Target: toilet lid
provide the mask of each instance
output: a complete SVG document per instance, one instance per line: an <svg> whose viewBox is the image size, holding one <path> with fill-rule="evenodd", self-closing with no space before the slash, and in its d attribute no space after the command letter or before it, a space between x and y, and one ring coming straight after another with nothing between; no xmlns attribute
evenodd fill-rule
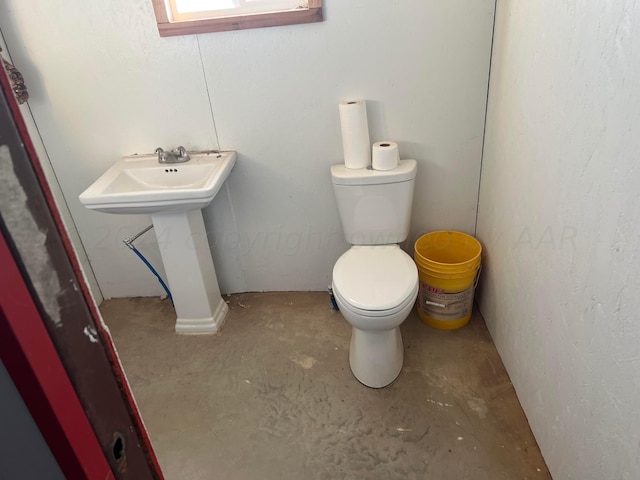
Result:
<svg viewBox="0 0 640 480"><path fill-rule="evenodd" d="M333 268L333 286L350 305L359 309L371 311L389 310L404 302L414 291L418 281L418 275L417 268L412 258L400 249L398 245L378 245L374 246L354 246L340 257Z"/></svg>

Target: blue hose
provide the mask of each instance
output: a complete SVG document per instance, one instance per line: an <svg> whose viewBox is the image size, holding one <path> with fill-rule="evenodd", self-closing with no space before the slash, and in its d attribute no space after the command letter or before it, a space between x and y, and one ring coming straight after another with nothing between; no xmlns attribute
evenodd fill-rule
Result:
<svg viewBox="0 0 640 480"><path fill-rule="evenodd" d="M134 253L141 259L150 270L157 278L167 295L173 306L173 301L171 293L169 289L161 277L151 264L147 260L131 243L128 243L129 248L131 248Z"/></svg>
<svg viewBox="0 0 640 480"><path fill-rule="evenodd" d="M142 230L132 237L126 238L122 242L133 251L144 263L156 277L165 291L173 306L174 304L171 293L169 289L163 280L157 272L153 267L141 253L137 250L133 244L135 240L153 228L153 225L149 225L149 226Z"/></svg>

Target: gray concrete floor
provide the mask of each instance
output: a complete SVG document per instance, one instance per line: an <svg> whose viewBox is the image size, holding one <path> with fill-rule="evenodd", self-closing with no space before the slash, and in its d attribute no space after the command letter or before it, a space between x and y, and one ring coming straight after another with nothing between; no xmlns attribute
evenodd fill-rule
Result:
<svg viewBox="0 0 640 480"><path fill-rule="evenodd" d="M399 378L389 387L377 390L364 387L352 376L348 363L350 327L340 314L332 310L326 293L276 293L237 294L227 298L231 311L221 334L213 336L177 336L173 331L175 315L170 302L152 298L113 299L104 302L100 309L109 327L167 480L407 479L454 480L551 479L510 381L480 315L476 313L467 327L451 332L436 331L422 323L414 311L401 327L405 346L405 363Z"/></svg>

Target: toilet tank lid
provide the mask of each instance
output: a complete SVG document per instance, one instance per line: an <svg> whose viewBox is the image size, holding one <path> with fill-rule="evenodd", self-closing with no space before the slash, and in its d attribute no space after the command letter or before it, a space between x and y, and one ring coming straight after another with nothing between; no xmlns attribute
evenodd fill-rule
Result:
<svg viewBox="0 0 640 480"><path fill-rule="evenodd" d="M333 165L331 168L332 181L334 185L368 185L397 183L415 179L417 168L417 160L409 159L407 160L401 160L398 167L392 170L384 171L374 170L370 168L356 169L352 169L346 168L344 164Z"/></svg>

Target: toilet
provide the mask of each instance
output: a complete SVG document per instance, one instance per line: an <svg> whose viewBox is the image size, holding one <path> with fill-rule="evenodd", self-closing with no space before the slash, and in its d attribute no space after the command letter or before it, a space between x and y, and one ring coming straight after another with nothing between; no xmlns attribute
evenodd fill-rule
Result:
<svg viewBox="0 0 640 480"><path fill-rule="evenodd" d="M331 166L331 176L345 238L353 246L337 260L333 270L332 287L336 302L343 316L352 326L349 359L352 372L361 383L372 388L382 388L393 382L400 373L403 362L403 347L400 326L412 310L418 293L418 271L413 259L398 246L408 235L417 164L415 160L402 160L395 169L384 171L368 169L349 169L342 165Z"/></svg>

